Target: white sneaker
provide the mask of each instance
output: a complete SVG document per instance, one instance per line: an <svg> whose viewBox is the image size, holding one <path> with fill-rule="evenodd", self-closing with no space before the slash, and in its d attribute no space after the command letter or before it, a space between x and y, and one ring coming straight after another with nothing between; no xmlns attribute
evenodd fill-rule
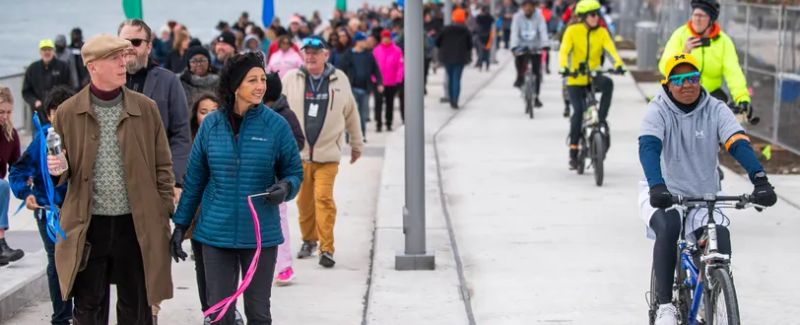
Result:
<svg viewBox="0 0 800 325"><path fill-rule="evenodd" d="M670 304L663 304L660 305L656 316L655 325L677 325L677 311L674 305Z"/></svg>

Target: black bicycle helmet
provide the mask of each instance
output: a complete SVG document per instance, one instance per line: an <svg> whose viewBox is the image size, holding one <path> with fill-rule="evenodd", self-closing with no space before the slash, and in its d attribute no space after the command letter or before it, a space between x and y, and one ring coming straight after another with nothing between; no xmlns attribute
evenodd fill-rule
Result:
<svg viewBox="0 0 800 325"><path fill-rule="evenodd" d="M691 0L691 5L692 9L700 9L707 13L710 17L712 21L716 21L719 16L720 10L720 5L718 1L714 0Z"/></svg>

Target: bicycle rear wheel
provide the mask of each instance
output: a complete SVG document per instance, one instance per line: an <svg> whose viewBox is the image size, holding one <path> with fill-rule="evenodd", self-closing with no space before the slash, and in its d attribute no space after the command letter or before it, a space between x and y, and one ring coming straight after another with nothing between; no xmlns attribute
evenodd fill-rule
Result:
<svg viewBox="0 0 800 325"><path fill-rule="evenodd" d="M595 132L592 136L591 155L592 163L594 167L594 175L595 181L597 186L602 186L604 178L604 156L606 148L604 138L602 132Z"/></svg>
<svg viewBox="0 0 800 325"><path fill-rule="evenodd" d="M722 267L712 269L707 280L708 287L705 293L706 314L705 317L707 325L739 325L740 321L738 303L733 280L727 268Z"/></svg>
<svg viewBox="0 0 800 325"><path fill-rule="evenodd" d="M533 93L534 89L535 77L531 76L527 76L525 80L525 92L526 108L526 112L529 116L530 120L534 118L534 97Z"/></svg>

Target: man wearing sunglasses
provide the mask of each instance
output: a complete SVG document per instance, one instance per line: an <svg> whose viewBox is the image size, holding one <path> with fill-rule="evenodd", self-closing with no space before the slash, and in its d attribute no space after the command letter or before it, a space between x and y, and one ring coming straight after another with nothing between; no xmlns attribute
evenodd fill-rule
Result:
<svg viewBox="0 0 800 325"><path fill-rule="evenodd" d="M729 108L727 104L709 95L700 85L701 75L699 62L690 54L680 53L667 58L664 69L669 73L663 82L662 90L650 103L642 123L639 140L639 156L646 180L641 180L639 200L641 216L648 229L648 237L655 240L653 255L653 266L656 280L655 294L660 305L655 325L677 325L675 308L672 304L672 287L677 253L675 244L681 231L681 219L676 210L665 210L673 205L672 194L695 196L718 193L721 189L717 170L719 146L723 146L747 172L754 187L752 202L766 207L776 204L777 197L750 144L749 139ZM718 225L719 247L722 254L730 254L731 249L728 229Z"/></svg>
<svg viewBox="0 0 800 325"><path fill-rule="evenodd" d="M172 157L174 174L176 182L175 193L176 203L180 196L181 188L191 144L189 121L189 111L186 95L178 76L174 73L158 66L157 62L150 59L150 53L152 49L152 30L144 21L136 19L122 21L118 29L118 36L129 41L133 49L126 57L127 78L126 83L127 88L143 94L156 102L169 141Z"/></svg>
<svg viewBox="0 0 800 325"><path fill-rule="evenodd" d="M597 0L582 0L577 3L575 13L580 16L582 22L571 25L565 30L559 52L559 58L560 74L566 75L570 72L578 70L582 66L586 66L589 71L601 68L604 51L611 55L618 73L624 73L623 63L617 52L613 41L607 29L600 25L601 18L599 14L602 5ZM588 77L584 75L567 77L567 91L571 104L574 109L570 122L569 145L569 170L575 170L578 165L578 144L581 134L581 125L585 106L585 98L590 90ZM602 93L599 108L599 120L605 129L605 134L610 134L606 118L609 112L613 90L613 81L605 76L597 76L592 79L595 88ZM605 141L610 148L610 135Z"/></svg>
<svg viewBox="0 0 800 325"><path fill-rule="evenodd" d="M662 73L666 74L665 67L667 60L676 53L690 53L699 61L701 76L701 84L712 96L725 102L729 102L729 95L722 89L723 77L732 96L732 101L740 107L741 112L752 118L751 100L745 77L741 68L735 46L730 37L722 31L718 22L716 22L720 12L720 4L715 0L691 0L692 14L688 22L674 31L665 47L664 53L659 63Z"/></svg>

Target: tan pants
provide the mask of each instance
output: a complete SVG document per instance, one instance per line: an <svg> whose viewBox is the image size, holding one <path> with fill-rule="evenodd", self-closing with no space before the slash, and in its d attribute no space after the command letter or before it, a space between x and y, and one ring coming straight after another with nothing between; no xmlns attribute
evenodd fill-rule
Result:
<svg viewBox="0 0 800 325"><path fill-rule="evenodd" d="M319 241L320 252L334 253L334 226L337 212L333 194L334 183L339 167L339 163L316 163L303 161L304 180L300 188L297 198L297 202L299 213L299 220L303 241Z"/></svg>

